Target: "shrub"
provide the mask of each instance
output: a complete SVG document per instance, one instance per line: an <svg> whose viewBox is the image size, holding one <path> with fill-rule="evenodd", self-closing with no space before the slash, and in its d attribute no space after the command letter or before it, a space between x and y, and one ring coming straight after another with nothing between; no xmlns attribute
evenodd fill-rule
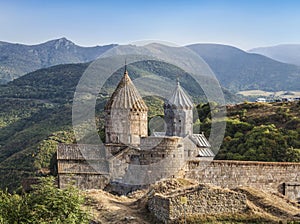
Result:
<svg viewBox="0 0 300 224"><path fill-rule="evenodd" d="M14 223L23 224L27 223L38 224L78 224L85 224L89 223L89 216L86 210L83 209L84 199L83 195L79 191L79 190L71 186L65 189L58 189L54 184L54 178L50 177L50 178L40 178L40 184L36 185L31 193L26 193L22 195L14 194L10 194L6 192L0 191L0 224L16 224Z"/></svg>

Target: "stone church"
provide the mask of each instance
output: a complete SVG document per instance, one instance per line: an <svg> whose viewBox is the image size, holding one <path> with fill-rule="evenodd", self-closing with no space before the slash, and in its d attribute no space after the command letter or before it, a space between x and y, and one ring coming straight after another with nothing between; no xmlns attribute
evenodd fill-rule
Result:
<svg viewBox="0 0 300 224"><path fill-rule="evenodd" d="M96 145L74 145L60 144L57 151L59 186L62 187L69 183L75 183L78 187L83 189L98 188L103 189L109 184L114 183L117 185L136 186L147 185L163 178L168 178L178 176L183 170L189 160L193 161L212 160L215 155L211 149L211 145L203 134L193 134L193 103L178 82L169 100L164 103L165 132L153 132L153 136L148 136L148 108L129 76L126 66L123 76L105 107L105 141L104 148ZM104 165L106 169L96 169ZM88 151L88 153L82 153L83 149Z"/></svg>
<svg viewBox="0 0 300 224"><path fill-rule="evenodd" d="M58 181L59 187L63 188L68 184L72 184L82 189L108 189L117 193L124 194L148 185L164 178L183 177L197 180L199 183L210 184L227 188L235 188L241 186L249 186L270 192L278 192L292 200L300 201L300 163L261 162L253 161L231 161L213 160L214 154L208 141L203 134L193 134L193 103L178 82L169 100L164 103L165 132L155 132L148 137L148 108L130 78L126 68L124 74L117 87L105 107L106 118L105 125L106 142L102 145L76 144L59 144L57 151Z"/></svg>

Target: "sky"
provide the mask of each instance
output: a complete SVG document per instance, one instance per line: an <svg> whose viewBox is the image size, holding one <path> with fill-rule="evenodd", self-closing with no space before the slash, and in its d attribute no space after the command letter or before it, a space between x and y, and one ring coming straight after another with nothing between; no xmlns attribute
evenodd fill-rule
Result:
<svg viewBox="0 0 300 224"><path fill-rule="evenodd" d="M137 41L150 40L165 41L179 45L185 45L195 43L215 43L232 45L245 50L257 47L285 44L300 44L300 1L296 0L188 0L131 0L103 1L97 0L6 0L0 0L0 41L28 44L38 44L53 39L65 37L80 46L91 46L115 43L120 44L129 44Z"/></svg>

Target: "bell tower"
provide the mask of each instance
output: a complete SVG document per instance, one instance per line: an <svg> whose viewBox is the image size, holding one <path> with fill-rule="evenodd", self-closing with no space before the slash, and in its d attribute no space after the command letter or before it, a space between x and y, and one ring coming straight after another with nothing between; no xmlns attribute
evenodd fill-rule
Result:
<svg viewBox="0 0 300 224"><path fill-rule="evenodd" d="M180 85L178 80L176 87L172 94L171 98L165 102L164 106L164 110L166 126L166 136L175 136L184 137L188 135L193 135L193 103L189 97L184 91Z"/></svg>

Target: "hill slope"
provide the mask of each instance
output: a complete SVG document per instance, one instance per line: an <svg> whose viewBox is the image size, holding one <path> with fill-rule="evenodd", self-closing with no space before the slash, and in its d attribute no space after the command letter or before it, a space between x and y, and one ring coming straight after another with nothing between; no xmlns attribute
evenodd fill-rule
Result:
<svg viewBox="0 0 300 224"><path fill-rule="evenodd" d="M277 161L284 162L300 162L300 102L276 103L245 103L227 107L227 121L225 134L223 143L215 159L239 160L262 161L268 161L273 162ZM202 120L202 128L208 135L210 126L208 125L210 121L205 121L205 114ZM199 113L203 115L206 110L204 105L200 108Z"/></svg>
<svg viewBox="0 0 300 224"><path fill-rule="evenodd" d="M268 47L261 47L252 49L247 52L260 54L268 57L281 62L292 64L300 66L300 44L283 44L281 45L274 46Z"/></svg>
<svg viewBox="0 0 300 224"><path fill-rule="evenodd" d="M222 86L232 91L236 92L242 90L248 90L257 89L269 91L290 90L300 90L300 68L296 66L279 62L261 55L247 53L237 48L225 45L211 44L195 44L187 46L187 47L194 51L202 57L214 72Z"/></svg>
<svg viewBox="0 0 300 224"><path fill-rule="evenodd" d="M0 84L6 83L23 75L30 72L43 68L49 67L54 65L72 63L79 63L91 61L98 57L107 50L111 48L116 45L111 45L91 47L81 47L76 45L70 41L65 38L60 38L62 39L52 40L42 44L34 45L29 45L15 44L4 42L0 42Z"/></svg>

